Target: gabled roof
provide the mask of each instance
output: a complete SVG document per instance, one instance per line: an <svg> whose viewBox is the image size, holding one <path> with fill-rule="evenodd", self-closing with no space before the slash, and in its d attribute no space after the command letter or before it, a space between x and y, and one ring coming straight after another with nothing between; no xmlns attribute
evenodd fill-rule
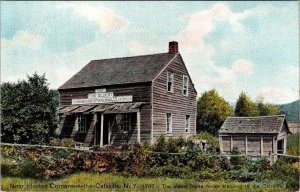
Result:
<svg viewBox="0 0 300 192"><path fill-rule="evenodd" d="M223 124L219 132L221 134L228 133L232 134L233 133L264 133L275 134L280 133L281 130L285 122L285 124L288 132L290 132L288 128L286 119L285 115L274 115L273 116L269 116L247 117L228 117Z"/></svg>
<svg viewBox="0 0 300 192"><path fill-rule="evenodd" d="M160 72L174 58L179 54L160 53L160 54L147 55L131 57L117 58L98 60L94 60L89 63L62 85L59 89L67 89L89 87L112 85L134 83L147 82L151 82Z"/></svg>

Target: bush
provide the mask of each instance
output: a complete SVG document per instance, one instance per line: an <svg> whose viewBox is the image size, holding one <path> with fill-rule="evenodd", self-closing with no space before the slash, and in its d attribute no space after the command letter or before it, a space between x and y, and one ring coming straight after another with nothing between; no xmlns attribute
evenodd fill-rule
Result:
<svg viewBox="0 0 300 192"><path fill-rule="evenodd" d="M75 143L73 139L69 138L65 138L60 140L61 139L55 138L51 138L49 144L51 146L55 146L64 147L73 148L75 147Z"/></svg>
<svg viewBox="0 0 300 192"><path fill-rule="evenodd" d="M261 159L254 161L253 160L250 164L249 171L254 172L261 173L265 172L270 169L270 164L269 160L268 160L265 158L261 158Z"/></svg>
<svg viewBox="0 0 300 192"><path fill-rule="evenodd" d="M208 144L208 146L207 151L211 153L219 152L220 151L219 144L219 139L210 134L206 132L204 132L202 133L196 134L196 135L191 138L191 139L206 140L207 140Z"/></svg>
<svg viewBox="0 0 300 192"><path fill-rule="evenodd" d="M161 166L155 166L151 168L150 172L151 176L160 176L165 177L180 178L184 178L191 174L191 169L187 166L185 166L181 167L170 164L169 165Z"/></svg>
<svg viewBox="0 0 300 192"><path fill-rule="evenodd" d="M39 172L37 168L37 166L36 162L32 159L25 159L20 165L20 174L22 177L26 177L35 178Z"/></svg>
<svg viewBox="0 0 300 192"><path fill-rule="evenodd" d="M17 163L10 159L3 159L5 160L1 160L0 164L1 168L1 175L4 176L16 176L20 175L20 169L17 164Z"/></svg>
<svg viewBox="0 0 300 192"><path fill-rule="evenodd" d="M246 157L242 156L233 156L231 157L230 158L230 163L233 169L235 170L239 170L244 168L248 166L248 162ZM238 147L234 147L232 151L231 150L231 155L239 155L241 154L237 148Z"/></svg>
<svg viewBox="0 0 300 192"><path fill-rule="evenodd" d="M157 152L175 153L183 152L184 151L183 149L185 146L186 148L188 144L187 142L183 137L175 138L167 138L164 136L160 136L156 141L154 145L151 148L152 151Z"/></svg>
<svg viewBox="0 0 300 192"><path fill-rule="evenodd" d="M263 179L276 180L280 180L284 182L288 188L295 189L293 190L298 190L299 188L299 178L300 166L299 162L292 163L288 163L285 159L281 158L282 159L277 160L275 164L273 165L272 165L271 169L265 172L262 177Z"/></svg>
<svg viewBox="0 0 300 192"><path fill-rule="evenodd" d="M73 139L69 138L65 138L61 140L61 146L64 147L74 148L75 146L75 141L74 143Z"/></svg>
<svg viewBox="0 0 300 192"><path fill-rule="evenodd" d="M290 135L288 136L287 145L287 154L292 155L299 156L300 154L299 144L300 144L299 142L300 134L292 134L294 135Z"/></svg>

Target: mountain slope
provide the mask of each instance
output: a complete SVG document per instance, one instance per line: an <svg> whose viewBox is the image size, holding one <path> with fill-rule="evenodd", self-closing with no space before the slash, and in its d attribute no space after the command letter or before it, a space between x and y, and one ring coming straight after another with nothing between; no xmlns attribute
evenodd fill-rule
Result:
<svg viewBox="0 0 300 192"><path fill-rule="evenodd" d="M283 104L278 106L280 110L281 115L282 114L286 114L287 115L287 119L289 122L294 121L299 121L299 100L297 100L295 101L287 104Z"/></svg>

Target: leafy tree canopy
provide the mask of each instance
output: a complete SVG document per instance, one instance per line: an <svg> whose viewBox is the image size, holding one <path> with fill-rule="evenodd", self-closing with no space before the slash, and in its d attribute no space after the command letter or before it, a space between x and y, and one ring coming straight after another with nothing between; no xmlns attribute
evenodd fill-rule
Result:
<svg viewBox="0 0 300 192"><path fill-rule="evenodd" d="M56 109L58 105L57 91L49 90L47 80L44 75L40 76L36 73L31 76L27 76L27 80L19 81L16 83L12 83L8 82L1 84L1 100L2 108L1 131L1 138L2 142L19 143L23 143L42 144L46 143L53 134L53 132L56 127Z"/></svg>
<svg viewBox="0 0 300 192"><path fill-rule="evenodd" d="M235 115L238 116L242 117L243 116L249 117L252 116L258 116L259 114L258 107L256 105L247 94L243 92L240 94L235 107Z"/></svg>
<svg viewBox="0 0 300 192"><path fill-rule="evenodd" d="M224 101L226 100L220 96L217 91L213 89L207 92L204 92L197 102L197 118L198 122L197 127L197 131L205 131L210 133L214 135L217 135L218 131L227 117L233 115L233 111L228 102Z"/></svg>
<svg viewBox="0 0 300 192"><path fill-rule="evenodd" d="M261 95L257 100L257 105L258 111L260 116L275 115L279 114L280 112L279 108L276 105L267 103L264 102L264 99Z"/></svg>

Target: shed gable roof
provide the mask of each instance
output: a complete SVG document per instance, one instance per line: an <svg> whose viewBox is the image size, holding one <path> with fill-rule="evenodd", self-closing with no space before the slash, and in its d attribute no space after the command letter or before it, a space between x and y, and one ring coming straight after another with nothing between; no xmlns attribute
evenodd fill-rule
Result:
<svg viewBox="0 0 300 192"><path fill-rule="evenodd" d="M223 124L219 132L220 134L233 133L262 133L275 134L280 133L281 130L285 122L286 126L287 124L285 115L275 115L273 116L269 116L247 117L228 117ZM287 126L287 130L289 133L289 130Z"/></svg>
<svg viewBox="0 0 300 192"><path fill-rule="evenodd" d="M161 53L159 54L147 55L131 57L118 58L98 60L94 60L89 63L62 85L59 89L67 89L89 87L101 86L132 83L149 82L153 80L159 73L177 54Z"/></svg>

